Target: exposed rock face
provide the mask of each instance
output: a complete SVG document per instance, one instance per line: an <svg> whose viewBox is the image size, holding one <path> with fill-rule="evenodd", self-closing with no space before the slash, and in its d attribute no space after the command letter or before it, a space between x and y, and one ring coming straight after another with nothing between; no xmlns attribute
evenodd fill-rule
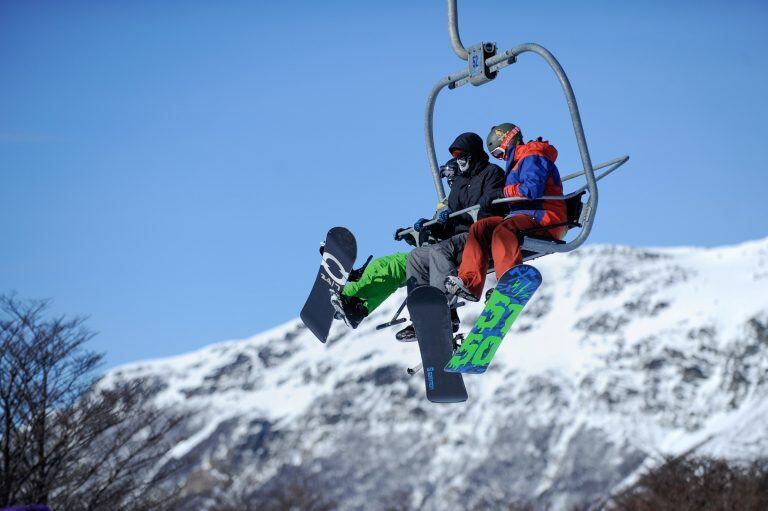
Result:
<svg viewBox="0 0 768 511"><path fill-rule="evenodd" d="M393 330L376 331L374 326L387 320L405 296L399 293L353 332L336 323L326 346L320 343L296 320L250 339L218 345L176 358L129 365L112 371L105 380L143 378L159 405L188 410L187 435L169 455L186 460L185 488L196 509L213 509L218 498L272 487L293 476L298 469L342 509L469 508L491 502L524 501L558 510L599 500L664 455L692 451L726 457L751 457L768 452L768 247L766 240L716 249L641 249L595 245L567 255L552 255L535 262L545 281L502 345L488 373L465 377L470 401L456 405L434 405L425 400L422 376L408 377L404 368L419 361L417 345L395 342ZM467 330L481 308L476 303L460 310Z"/></svg>

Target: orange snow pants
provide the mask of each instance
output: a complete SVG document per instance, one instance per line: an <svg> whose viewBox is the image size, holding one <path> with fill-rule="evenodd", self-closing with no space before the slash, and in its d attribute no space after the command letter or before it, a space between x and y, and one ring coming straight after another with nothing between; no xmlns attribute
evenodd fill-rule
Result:
<svg viewBox="0 0 768 511"><path fill-rule="evenodd" d="M482 219L476 222L471 226L463 253L458 275L471 293L477 297L481 297L491 257L497 279L514 266L522 263L522 255L519 232L529 229L541 227L540 223L528 215L520 214L505 219L499 216ZM559 227L535 233L541 237L561 238L565 233L565 227Z"/></svg>

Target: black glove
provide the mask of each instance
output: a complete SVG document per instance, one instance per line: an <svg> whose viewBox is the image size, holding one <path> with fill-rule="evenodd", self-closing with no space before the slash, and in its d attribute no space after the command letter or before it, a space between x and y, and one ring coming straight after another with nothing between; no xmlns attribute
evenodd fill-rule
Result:
<svg viewBox="0 0 768 511"><path fill-rule="evenodd" d="M430 219L422 218L421 218L415 222L413 226L413 229L417 232L419 232L424 228L424 224L430 221Z"/></svg>
<svg viewBox="0 0 768 511"><path fill-rule="evenodd" d="M446 207L439 210L437 214L435 219L437 223L444 226L450 221L449 215L452 214L452 209Z"/></svg>
<svg viewBox="0 0 768 511"><path fill-rule="evenodd" d="M409 245L416 246L416 243L413 235L410 234L410 233L402 236L399 234L407 228L397 228L394 234L395 241L400 241L405 240Z"/></svg>
<svg viewBox="0 0 768 511"><path fill-rule="evenodd" d="M503 190L501 190L495 193L490 193L483 196L478 203L481 208L486 209L490 207L493 201L504 197Z"/></svg>
<svg viewBox="0 0 768 511"><path fill-rule="evenodd" d="M362 266L358 269L354 269L349 273L348 278L348 282L355 282L359 281L368 265L374 256L370 255Z"/></svg>

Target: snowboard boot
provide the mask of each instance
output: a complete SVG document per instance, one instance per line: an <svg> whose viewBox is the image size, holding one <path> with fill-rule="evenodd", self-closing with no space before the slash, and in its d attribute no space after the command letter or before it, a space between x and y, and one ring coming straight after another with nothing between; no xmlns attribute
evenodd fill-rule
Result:
<svg viewBox="0 0 768 511"><path fill-rule="evenodd" d="M466 287L462 280L457 276L449 275L445 280L444 285L448 293L456 295L468 301L474 302L478 302L479 298L473 295Z"/></svg>
<svg viewBox="0 0 768 511"><path fill-rule="evenodd" d="M416 335L415 329L412 323L401 330L397 332L395 337L398 341L405 342L412 342L417 340Z"/></svg>
<svg viewBox="0 0 768 511"><path fill-rule="evenodd" d="M331 302L335 311L334 318L344 321L350 328L355 329L368 314L368 311L365 306L363 301L356 297L351 297L335 293L331 293Z"/></svg>

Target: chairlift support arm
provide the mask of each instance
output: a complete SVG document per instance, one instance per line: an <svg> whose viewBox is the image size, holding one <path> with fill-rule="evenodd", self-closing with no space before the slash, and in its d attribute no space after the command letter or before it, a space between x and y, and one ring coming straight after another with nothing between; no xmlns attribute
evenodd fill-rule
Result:
<svg viewBox="0 0 768 511"><path fill-rule="evenodd" d="M449 35L452 47L457 56L461 59L466 61L468 58L468 53L461 41L458 31L458 23L457 0L448 0L448 17Z"/></svg>

